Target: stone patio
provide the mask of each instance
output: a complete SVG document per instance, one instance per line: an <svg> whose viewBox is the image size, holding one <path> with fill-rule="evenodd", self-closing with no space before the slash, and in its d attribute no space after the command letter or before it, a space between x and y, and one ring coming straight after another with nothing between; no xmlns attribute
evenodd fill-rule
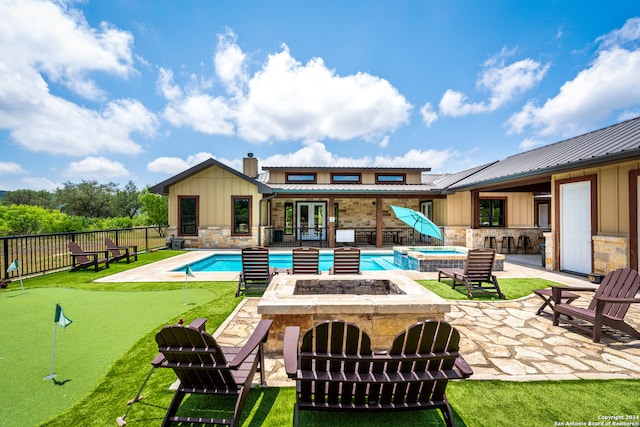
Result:
<svg viewBox="0 0 640 427"><path fill-rule="evenodd" d="M484 302L466 301L451 301L451 310L443 316L461 332L461 352L474 370L473 380L500 380L523 381L586 379L640 379L640 341L619 332L605 329L600 343L592 343L590 336L568 325L554 327L548 310L538 317L535 312L542 301L535 294L518 300ZM103 278L99 281L184 281L184 274L169 271L211 254L207 251L193 251L180 256ZM259 298L246 298L213 335L224 345L242 345L261 318L257 311ZM520 255L519 258L506 257L503 271L495 272L499 279L508 277L527 278L542 278L570 286L585 286L590 284L585 278L552 272L538 268L526 261L539 261L540 255ZM285 376L281 357L269 354L266 361L267 384L271 386L291 386L295 384ZM400 274L413 279L436 279L437 273L424 273L413 271L364 272L363 276L381 277ZM189 280L237 280L238 273L196 273L196 277ZM625 319L640 330L640 304L633 304ZM585 292L573 305L586 306L593 295ZM509 258L520 261L511 263Z"/></svg>

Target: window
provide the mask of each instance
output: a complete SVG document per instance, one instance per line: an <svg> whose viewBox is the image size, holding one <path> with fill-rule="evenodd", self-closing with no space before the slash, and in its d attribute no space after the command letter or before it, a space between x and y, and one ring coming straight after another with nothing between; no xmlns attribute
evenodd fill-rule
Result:
<svg viewBox="0 0 640 427"><path fill-rule="evenodd" d="M198 225L198 196L178 196L179 208L179 216L178 235L197 235Z"/></svg>
<svg viewBox="0 0 640 427"><path fill-rule="evenodd" d="M424 201L420 203L420 209L421 211L428 219L433 221L433 201L431 200L427 200L429 201Z"/></svg>
<svg viewBox="0 0 640 427"><path fill-rule="evenodd" d="M291 202L286 202L284 205L285 218L284 223L285 221L285 228L284 232L289 235L293 234L294 222L294 218L293 203Z"/></svg>
<svg viewBox="0 0 640 427"><path fill-rule="evenodd" d="M482 199L479 201L480 207L479 211L480 213L480 227L505 227L506 199Z"/></svg>
<svg viewBox="0 0 640 427"><path fill-rule="evenodd" d="M404 183L405 181L405 175L403 174L376 174L376 183L389 184L400 183Z"/></svg>
<svg viewBox="0 0 640 427"><path fill-rule="evenodd" d="M237 197L232 197L232 234L239 235L251 235L251 197L247 196L239 196Z"/></svg>
<svg viewBox="0 0 640 427"><path fill-rule="evenodd" d="M316 181L316 174L314 173L305 174L293 173L287 173L286 176L286 181L289 183L315 183Z"/></svg>
<svg viewBox="0 0 640 427"><path fill-rule="evenodd" d="M356 173L352 174L346 174L333 173L331 176L331 183L338 183L351 184L349 183L358 184L361 182L361 174Z"/></svg>

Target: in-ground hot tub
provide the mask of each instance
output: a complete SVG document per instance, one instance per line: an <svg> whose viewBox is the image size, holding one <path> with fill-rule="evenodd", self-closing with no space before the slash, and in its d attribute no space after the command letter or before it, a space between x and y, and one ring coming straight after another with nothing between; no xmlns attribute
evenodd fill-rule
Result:
<svg viewBox="0 0 640 427"><path fill-rule="evenodd" d="M357 324L368 333L372 341L372 348L376 350L388 350L393 339L399 332L416 322L431 318L441 320L450 309L450 304L409 278L400 274L379 274L373 275L276 275L261 299L257 309L262 318L273 320L265 350L269 353L282 353L285 326L300 326L302 333L322 321L338 319Z"/></svg>
<svg viewBox="0 0 640 427"><path fill-rule="evenodd" d="M464 247L456 246L430 246L426 247L394 247L394 264L404 269L425 272L434 272L441 268L464 268L466 261L468 249ZM496 253L493 271L503 271L504 260L505 258L503 254Z"/></svg>

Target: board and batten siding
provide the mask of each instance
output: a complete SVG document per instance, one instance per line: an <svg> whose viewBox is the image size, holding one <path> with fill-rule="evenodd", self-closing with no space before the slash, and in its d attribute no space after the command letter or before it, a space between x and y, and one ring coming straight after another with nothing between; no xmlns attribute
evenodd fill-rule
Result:
<svg viewBox="0 0 640 427"><path fill-rule="evenodd" d="M523 193L515 192L480 192L480 198L506 198L507 227L534 227L535 216L534 215L534 202L533 193L527 192ZM472 222L471 213L471 192L467 191L462 191L447 196L446 211L446 225L454 227L471 227Z"/></svg>
<svg viewBox="0 0 640 427"><path fill-rule="evenodd" d="M250 196L252 200L252 226L257 226L259 222L259 213L258 204L263 196L258 193L257 186L218 167L213 166L171 186L169 192L169 222L171 226L178 226L178 196L199 196L199 227L231 227L231 196Z"/></svg>
<svg viewBox="0 0 640 427"><path fill-rule="evenodd" d="M613 235L628 235L630 231L629 210L629 171L640 169L640 160L618 163L603 166L581 169L561 174L557 174L552 177L553 182L561 180L574 179L593 175L597 176L597 230L593 230L594 234ZM552 206L552 216L556 215L555 210ZM555 203L556 195L552 199ZM556 218L552 217L553 224ZM553 190L556 185L552 185Z"/></svg>

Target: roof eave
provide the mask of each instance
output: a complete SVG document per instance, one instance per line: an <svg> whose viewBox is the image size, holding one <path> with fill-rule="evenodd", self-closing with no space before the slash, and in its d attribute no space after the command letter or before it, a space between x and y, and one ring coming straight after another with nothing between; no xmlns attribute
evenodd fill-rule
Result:
<svg viewBox="0 0 640 427"><path fill-rule="evenodd" d="M613 162L633 159L640 157L640 148L609 155L596 157L554 166L501 177L461 186L450 186L447 190L456 191L474 189L480 187L485 187L489 185L499 184L513 180L547 175L574 170L587 167L600 165Z"/></svg>

